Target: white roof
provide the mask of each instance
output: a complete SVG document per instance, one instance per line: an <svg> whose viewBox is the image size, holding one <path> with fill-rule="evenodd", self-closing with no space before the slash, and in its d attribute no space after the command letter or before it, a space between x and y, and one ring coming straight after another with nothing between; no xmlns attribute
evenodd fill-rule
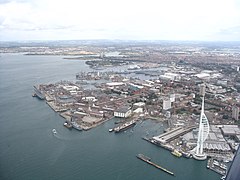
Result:
<svg viewBox="0 0 240 180"><path fill-rule="evenodd" d="M139 103L135 103L132 105L139 106L144 106L146 104L143 102L137 102Z"/></svg>
<svg viewBox="0 0 240 180"><path fill-rule="evenodd" d="M199 78L205 78L210 77L210 74L206 73L201 73L199 74L193 75Z"/></svg>
<svg viewBox="0 0 240 180"><path fill-rule="evenodd" d="M172 73L168 72L170 73L166 73L163 75L170 76L178 76L180 74Z"/></svg>
<svg viewBox="0 0 240 180"><path fill-rule="evenodd" d="M117 86L124 85L124 83L122 82L113 82L109 83L106 83L106 85L111 86Z"/></svg>

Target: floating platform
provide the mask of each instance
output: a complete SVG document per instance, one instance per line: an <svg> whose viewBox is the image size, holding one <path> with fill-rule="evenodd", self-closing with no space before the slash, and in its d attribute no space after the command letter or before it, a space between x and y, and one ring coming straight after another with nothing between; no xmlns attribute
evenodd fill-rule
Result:
<svg viewBox="0 0 240 180"><path fill-rule="evenodd" d="M142 154L140 154L136 155L137 158L155 167L163 171L164 172L165 172L173 176L174 176L174 173L164 168L159 165L158 165L153 162L151 162L151 158L148 157Z"/></svg>

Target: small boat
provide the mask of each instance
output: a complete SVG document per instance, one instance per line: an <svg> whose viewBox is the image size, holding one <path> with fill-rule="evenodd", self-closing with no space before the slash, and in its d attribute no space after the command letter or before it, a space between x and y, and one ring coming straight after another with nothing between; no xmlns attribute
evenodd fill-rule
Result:
<svg viewBox="0 0 240 180"><path fill-rule="evenodd" d="M225 159L224 158L223 162L227 163L231 162L229 160Z"/></svg>
<svg viewBox="0 0 240 180"><path fill-rule="evenodd" d="M110 130L109 128L109 132L113 132L113 131L112 127Z"/></svg>
<svg viewBox="0 0 240 180"><path fill-rule="evenodd" d="M57 133L56 129L52 129L53 134L57 134Z"/></svg>
<svg viewBox="0 0 240 180"><path fill-rule="evenodd" d="M71 123L68 123L67 121L63 124L66 128L71 129L73 128L71 127L73 127Z"/></svg>
<svg viewBox="0 0 240 180"><path fill-rule="evenodd" d="M182 155L182 153L178 152L180 151L175 150L171 152L174 156L179 157L183 156Z"/></svg>
<svg viewBox="0 0 240 180"><path fill-rule="evenodd" d="M223 177L222 175L221 180L225 180L226 179L226 175L224 176Z"/></svg>

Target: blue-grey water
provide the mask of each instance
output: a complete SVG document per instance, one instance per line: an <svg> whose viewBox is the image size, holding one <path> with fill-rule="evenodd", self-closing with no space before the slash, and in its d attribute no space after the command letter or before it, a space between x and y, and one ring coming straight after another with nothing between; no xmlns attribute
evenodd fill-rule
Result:
<svg viewBox="0 0 240 180"><path fill-rule="evenodd" d="M113 120L106 123L94 129L85 132L71 131L63 127L64 120L48 106L45 102L32 97L32 87L34 84L55 82L61 80L74 80L76 72L90 70L84 61L66 60L59 56L26 56L19 54L1 54L0 59L0 180L48 180L46 179L57 180L93 180L97 179L108 180L138 180L143 179L152 180L167 179L188 180L217 180L220 176L206 168L206 161L199 162L192 159L178 158L171 155L170 152L155 146L141 139L141 137L147 135L158 134L162 132L165 124L161 125L151 121L145 121L136 125L134 128L118 134L109 133L108 129L114 126ZM173 177L141 161L134 156L140 152L152 158L153 161L174 172L176 176ZM55 137L51 131L54 127L58 132Z"/></svg>

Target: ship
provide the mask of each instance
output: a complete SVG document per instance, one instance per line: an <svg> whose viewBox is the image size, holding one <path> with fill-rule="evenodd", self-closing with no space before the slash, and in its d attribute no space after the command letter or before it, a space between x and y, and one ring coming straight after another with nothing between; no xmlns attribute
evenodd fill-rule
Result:
<svg viewBox="0 0 240 180"><path fill-rule="evenodd" d="M44 100L45 99L45 95L40 91L39 87L33 86L34 90L34 96L38 97L39 99Z"/></svg>
<svg viewBox="0 0 240 180"><path fill-rule="evenodd" d="M73 121L74 122L71 122L73 128L77 130L82 131L82 127L81 129L80 125Z"/></svg>
<svg viewBox="0 0 240 180"><path fill-rule="evenodd" d="M121 132L129 128L133 127L136 123L136 121L134 120L127 122L119 126L114 128L114 132L116 133Z"/></svg>
<svg viewBox="0 0 240 180"><path fill-rule="evenodd" d="M180 151L175 150L171 152L174 156L179 157L183 156L182 155L182 153L178 152Z"/></svg>

